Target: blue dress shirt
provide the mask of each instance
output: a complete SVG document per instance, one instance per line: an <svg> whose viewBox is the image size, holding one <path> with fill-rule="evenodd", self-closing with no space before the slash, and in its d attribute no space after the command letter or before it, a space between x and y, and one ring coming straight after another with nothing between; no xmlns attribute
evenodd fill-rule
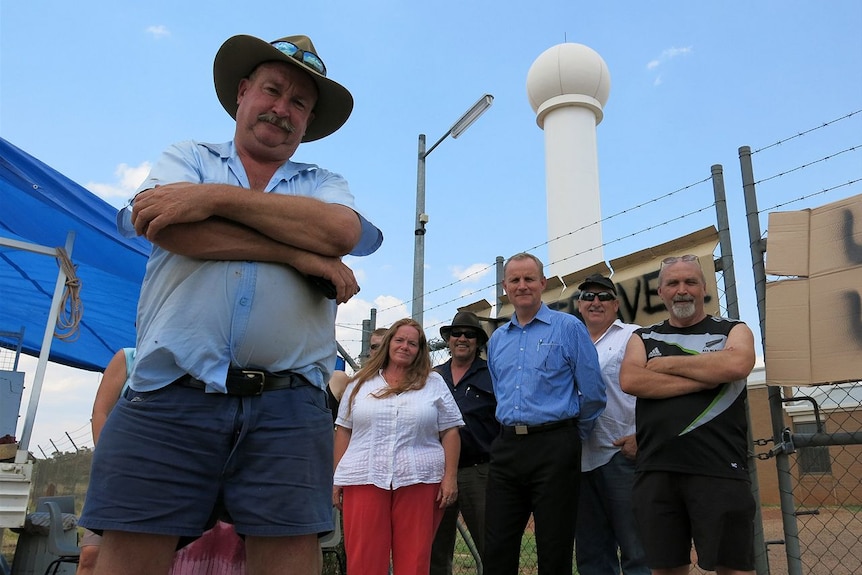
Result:
<svg viewBox="0 0 862 575"><path fill-rule="evenodd" d="M210 392L224 392L228 368L260 369L275 373L291 371L304 376L322 390L330 378L336 359L335 321L336 301L327 299L296 270L286 265L249 261L200 260L173 253L154 245L143 281L137 316L137 355L130 386L137 391L151 391L165 386L186 373L206 383ZM184 141L167 149L138 191L176 182L215 183L249 187L247 176L232 142L217 145ZM355 209L346 181L340 176L309 164L287 162L275 172L265 192L306 196ZM362 236L353 255L372 254L382 242L382 232L361 216ZM118 214L119 231L133 234L129 207Z"/></svg>
<svg viewBox="0 0 862 575"><path fill-rule="evenodd" d="M521 424L536 425L578 417L579 436L583 439L587 437L606 404L606 393L596 350L583 323L572 315L550 310L543 302L536 316L525 326L520 325L514 313L512 319L494 332L488 343L488 363L497 400L496 418L506 427Z"/></svg>

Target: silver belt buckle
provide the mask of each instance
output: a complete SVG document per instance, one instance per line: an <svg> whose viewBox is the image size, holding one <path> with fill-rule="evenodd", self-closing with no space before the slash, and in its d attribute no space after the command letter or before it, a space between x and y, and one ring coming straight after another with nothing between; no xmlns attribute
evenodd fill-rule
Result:
<svg viewBox="0 0 862 575"><path fill-rule="evenodd" d="M262 371L252 370L242 370L241 372L243 376L249 379L253 379L256 375L260 377L259 384L259 388L257 392L257 396L263 393L265 384L266 377L266 373Z"/></svg>
<svg viewBox="0 0 862 575"><path fill-rule="evenodd" d="M528 433L528 426L526 425L516 425L514 426L515 430L515 434L518 435L527 435Z"/></svg>

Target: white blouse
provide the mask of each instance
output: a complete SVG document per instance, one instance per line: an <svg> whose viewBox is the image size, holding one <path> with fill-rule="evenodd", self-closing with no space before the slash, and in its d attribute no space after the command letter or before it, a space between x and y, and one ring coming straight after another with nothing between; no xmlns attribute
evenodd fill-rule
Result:
<svg viewBox="0 0 862 575"><path fill-rule="evenodd" d="M442 431L464 425L459 409L446 383L438 373L432 371L423 388L381 398L374 396L388 387L381 374L366 382L358 393L348 414L349 399L357 383L349 383L342 397L336 424L352 431L349 444L335 471L334 484L339 486L371 484L385 490L423 483L439 483L443 476L445 460L440 435Z"/></svg>

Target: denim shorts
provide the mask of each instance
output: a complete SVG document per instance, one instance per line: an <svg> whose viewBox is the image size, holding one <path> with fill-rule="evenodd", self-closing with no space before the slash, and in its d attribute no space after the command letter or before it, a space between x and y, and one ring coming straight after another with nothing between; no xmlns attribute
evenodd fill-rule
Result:
<svg viewBox="0 0 862 575"><path fill-rule="evenodd" d="M332 530L333 429L325 392L311 385L268 391L256 396L231 396L175 385L148 392L127 391L110 414L94 454L90 481L80 525L95 530L110 530L190 537L197 537L219 517L232 521L238 534L256 536L292 536L324 533Z"/></svg>

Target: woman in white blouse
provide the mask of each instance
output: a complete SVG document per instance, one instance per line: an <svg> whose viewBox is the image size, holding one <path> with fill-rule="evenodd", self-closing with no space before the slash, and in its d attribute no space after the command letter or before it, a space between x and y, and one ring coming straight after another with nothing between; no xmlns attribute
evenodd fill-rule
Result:
<svg viewBox="0 0 862 575"><path fill-rule="evenodd" d="M410 318L397 321L385 335L380 349L352 379L345 391L336 421L333 501L343 512L345 548L350 575L379 575L388 573L391 558L394 575L428 575L431 545L444 509L457 499L457 470L460 448L459 426L464 424L459 410L443 378L432 371L428 345L421 326Z"/></svg>

